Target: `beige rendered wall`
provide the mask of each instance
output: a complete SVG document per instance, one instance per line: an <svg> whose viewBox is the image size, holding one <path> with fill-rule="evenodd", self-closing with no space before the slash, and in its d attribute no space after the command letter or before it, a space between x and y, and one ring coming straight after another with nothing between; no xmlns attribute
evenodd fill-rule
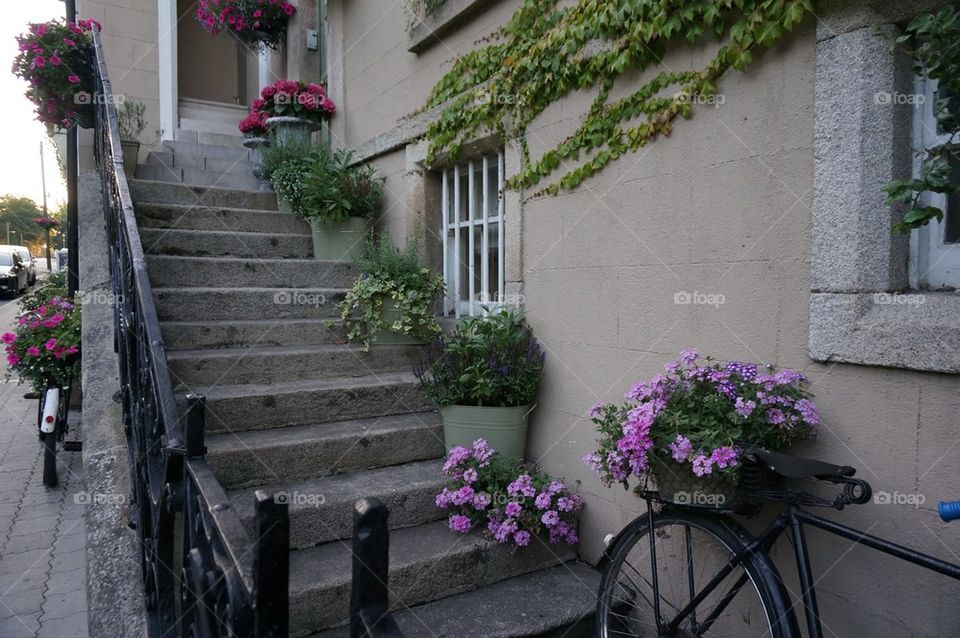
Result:
<svg viewBox="0 0 960 638"><path fill-rule="evenodd" d="M102 38L109 73L115 94L125 99L141 101L146 107L147 127L143 135L144 141L151 142L157 138L156 132L159 127L159 92L157 42L157 0L78 0L78 13L81 18L94 18L103 25ZM80 171L92 169L92 136L89 131L80 131ZM150 150L142 145L141 158Z"/></svg>
<svg viewBox="0 0 960 638"><path fill-rule="evenodd" d="M683 348L692 347L721 359L744 359L800 369L808 375L824 420L819 440L796 449L798 453L854 466L876 491L924 494L924 506L867 504L827 516L960 563L960 526L941 523L934 512L936 500L960 498L960 446L956 415L960 407L960 380L955 376L839 364L821 366L807 356L815 55L813 23L781 45L763 53L745 74L730 73L719 83L724 104L699 106L692 121L679 121L672 135L620 160L570 194L527 201L522 213L521 249L527 316L548 351L546 375L531 429L529 453L553 474L577 483L588 500L581 527L583 557L598 560L604 536L620 529L642 510L637 499L619 488L605 489L579 460L594 444L593 426L583 415L598 400L618 401L634 382L656 373ZM393 127L399 118L418 107L450 61L504 21L518 2L493 2L493 7L419 56L408 53L402 12L375 0L347 2L343 26L345 97L339 105L344 145L356 146ZM955 636L960 628L959 584L810 530L822 612L828 636ZM582 94L555 105L534 124L528 135L535 156L574 127L590 96ZM374 161L387 180L386 227L405 229L403 149ZM690 68L711 52L700 47L666 59L670 68ZM674 304L678 292L723 295L719 306ZM795 593L794 567L781 555L780 566ZM766 511L749 525L751 529L771 519Z"/></svg>

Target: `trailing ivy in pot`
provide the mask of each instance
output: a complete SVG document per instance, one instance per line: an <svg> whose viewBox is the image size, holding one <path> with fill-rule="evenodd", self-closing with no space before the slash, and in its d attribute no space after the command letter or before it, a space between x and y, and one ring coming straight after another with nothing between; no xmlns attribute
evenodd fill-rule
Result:
<svg viewBox="0 0 960 638"><path fill-rule="evenodd" d="M446 447L471 445L476 438L483 438L507 457L524 459L528 418L535 407L534 400L542 376L545 354L523 318L516 311L502 310L485 317L467 317L460 320L454 332L435 341L428 350L426 357L415 373L424 392L440 406Z"/></svg>
<svg viewBox="0 0 960 638"><path fill-rule="evenodd" d="M753 445L776 449L794 442L815 437L820 418L806 387L807 379L800 373L787 369L776 371L771 367L739 362L720 363L708 358L702 359L694 349L681 352L680 362L666 363L666 372L636 385L628 392L624 403L595 405L589 413L599 432L596 450L583 458L598 474L606 487L619 481L628 490L631 478L640 479L636 489L645 490L651 481L656 484L661 500L713 508L736 508L741 500L739 485L744 451Z"/></svg>
<svg viewBox="0 0 960 638"><path fill-rule="evenodd" d="M379 206L383 193L383 180L376 177L373 167L362 165L352 165L352 153L344 150L330 151L324 147L318 147L309 155L309 169L303 176L303 213L312 225L314 257L318 259L335 260L354 260L360 254L369 226L369 221Z"/></svg>
<svg viewBox="0 0 960 638"><path fill-rule="evenodd" d="M14 61L12 73L30 83L25 95L35 106L36 118L50 129L58 128L69 129L78 124L85 128L91 128L94 124L92 29L101 27L96 20L81 20L76 23L62 20L55 20L44 23L31 23L27 33L16 36L19 52Z"/></svg>
<svg viewBox="0 0 960 638"><path fill-rule="evenodd" d="M362 272L340 306L348 340L362 342L364 350L368 350L372 343L397 345L406 344L421 344L440 333L440 328L435 318L434 307L443 291L443 279L424 266L417 242L409 242L404 249L397 248L386 233L378 239L369 238L357 263Z"/></svg>
<svg viewBox="0 0 960 638"><path fill-rule="evenodd" d="M293 141L283 146L272 144L268 138L266 146L261 148L262 173L271 185L277 196L278 208L281 212L296 214L305 217L303 180L311 166L311 156L319 151L300 141Z"/></svg>

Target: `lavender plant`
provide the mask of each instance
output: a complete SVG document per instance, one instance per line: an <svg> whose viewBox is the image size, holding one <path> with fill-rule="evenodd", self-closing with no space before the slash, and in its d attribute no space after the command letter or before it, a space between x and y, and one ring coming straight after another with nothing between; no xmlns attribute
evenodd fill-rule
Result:
<svg viewBox="0 0 960 638"><path fill-rule="evenodd" d="M665 372L633 387L622 404L595 405L589 413L600 434L596 451L584 457L584 461L596 471L606 486L618 481L627 487L630 476L645 478L656 471L657 463L678 464L699 478L720 473L732 474L739 465L744 446L757 445L776 449L795 441L814 437L820 420L817 409L805 387L807 379L801 374L789 369L775 371L771 365L762 370L755 364L736 362L719 363L708 357L702 359L694 349L681 352L680 362L666 363Z"/></svg>
<svg viewBox="0 0 960 638"><path fill-rule="evenodd" d="M468 317L461 319L452 335L442 337L431 345L424 360L415 372L424 392L440 406L459 405L501 407L515 407L532 404L542 375L545 355L529 327L518 313L508 310L502 310L485 317Z"/></svg>

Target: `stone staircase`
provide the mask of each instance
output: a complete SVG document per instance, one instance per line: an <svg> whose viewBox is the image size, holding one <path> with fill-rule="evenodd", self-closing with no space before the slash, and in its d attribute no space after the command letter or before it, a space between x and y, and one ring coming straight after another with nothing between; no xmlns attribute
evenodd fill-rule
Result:
<svg viewBox="0 0 960 638"><path fill-rule="evenodd" d="M390 508L391 600L406 636L592 636L592 615L598 578L594 570L576 560L575 548L534 544L519 552L495 544L478 533L462 536L452 533L433 501L444 481L440 471L444 452L439 415L417 389L411 367L421 354L416 346L375 346L369 354L344 343L334 321L336 306L357 273L349 263L312 260L307 223L277 210L273 193L204 187L180 183L132 180L131 187L178 402L190 391L207 395L207 458L248 530L253 530L253 490L258 487L289 494L291 534L290 581L291 635L346 636L351 572L350 542L353 504L361 497L377 497ZM204 175L202 184L217 182L212 175Z"/></svg>

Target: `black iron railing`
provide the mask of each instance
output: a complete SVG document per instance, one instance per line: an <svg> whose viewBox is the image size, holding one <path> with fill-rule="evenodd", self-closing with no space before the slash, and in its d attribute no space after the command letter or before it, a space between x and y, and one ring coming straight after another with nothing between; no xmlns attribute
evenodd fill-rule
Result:
<svg viewBox="0 0 960 638"><path fill-rule="evenodd" d="M202 396L189 396L185 415L179 415L169 375L158 318L123 164L114 94L109 80L100 35L94 31L95 155L99 170L109 246L112 290L114 298L115 347L119 357L122 411L129 452L134 520L140 545L150 636L282 638L288 635L288 572L289 526L287 507L262 491L257 494L255 539L250 539L204 457L203 433L204 403Z"/></svg>

